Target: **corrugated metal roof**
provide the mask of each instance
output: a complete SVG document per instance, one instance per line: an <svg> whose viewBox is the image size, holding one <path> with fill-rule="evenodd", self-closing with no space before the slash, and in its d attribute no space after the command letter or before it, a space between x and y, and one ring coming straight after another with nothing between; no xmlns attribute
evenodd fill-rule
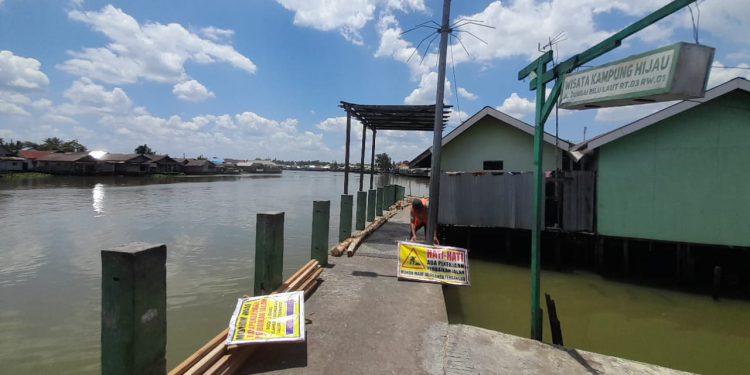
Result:
<svg viewBox="0 0 750 375"><path fill-rule="evenodd" d="M142 157L142 155L136 154L127 154L111 153L107 153L100 158L100 160L110 162L125 162ZM143 156L144 159L148 159L147 157Z"/></svg>
<svg viewBox="0 0 750 375"><path fill-rule="evenodd" d="M18 152L18 156L28 159L33 160L35 160L39 158L47 155L51 153L51 151L47 151L27 150L22 150Z"/></svg>
<svg viewBox="0 0 750 375"><path fill-rule="evenodd" d="M70 162L93 162L97 161L86 152L77 152L75 153L50 153L44 156L36 159L39 161L47 161Z"/></svg>

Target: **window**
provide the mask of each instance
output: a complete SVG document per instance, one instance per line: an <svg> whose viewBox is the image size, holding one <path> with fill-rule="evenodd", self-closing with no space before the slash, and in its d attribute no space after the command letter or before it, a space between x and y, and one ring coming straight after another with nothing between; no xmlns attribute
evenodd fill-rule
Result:
<svg viewBox="0 0 750 375"><path fill-rule="evenodd" d="M503 170L503 161L501 160L492 160L490 161L484 161L483 164L483 170Z"/></svg>

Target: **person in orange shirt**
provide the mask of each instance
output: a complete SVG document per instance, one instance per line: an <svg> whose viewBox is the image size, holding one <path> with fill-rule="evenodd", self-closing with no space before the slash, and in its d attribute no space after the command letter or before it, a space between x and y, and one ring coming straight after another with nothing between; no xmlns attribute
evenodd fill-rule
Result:
<svg viewBox="0 0 750 375"><path fill-rule="evenodd" d="M429 202L427 198L416 198L412 201L411 214L411 221L410 225L411 229L411 236L410 241L416 241L417 237L416 232L420 229L424 227L425 237L427 233L428 210ZM435 245L439 245L439 242L437 238L437 230L432 241Z"/></svg>

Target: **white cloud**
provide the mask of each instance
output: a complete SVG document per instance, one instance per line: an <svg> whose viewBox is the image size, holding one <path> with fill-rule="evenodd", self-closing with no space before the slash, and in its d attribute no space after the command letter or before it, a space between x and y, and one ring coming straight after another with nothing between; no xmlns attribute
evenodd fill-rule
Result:
<svg viewBox="0 0 750 375"><path fill-rule="evenodd" d="M438 76L436 72L429 72L421 77L419 87L415 89L404 99L404 103L408 105L424 105L435 104ZM444 88L444 103L451 95L451 83L446 80Z"/></svg>
<svg viewBox="0 0 750 375"><path fill-rule="evenodd" d="M458 87L457 92L458 90L458 95L463 98L470 101L478 100L478 96L475 94L470 92L464 88L462 87Z"/></svg>
<svg viewBox="0 0 750 375"><path fill-rule="evenodd" d="M741 63L736 65L737 68L726 68L725 65L717 60L715 60L711 69L707 86L707 88L711 88L737 77L741 77L746 79L750 79L750 66L746 63Z"/></svg>
<svg viewBox="0 0 750 375"><path fill-rule="evenodd" d="M121 114L128 113L132 107L132 102L125 92L120 88L115 88L108 92L103 86L95 84L89 78L82 78L73 83L69 89L64 92L63 96L71 102L61 105L58 109L63 113L69 115L92 114Z"/></svg>
<svg viewBox="0 0 750 375"><path fill-rule="evenodd" d="M425 10L424 0L292 0L277 0L284 8L294 12L294 25L309 27L323 31L338 30L345 39L360 46L363 42L360 31L367 23L373 19L377 7L382 4L388 9L397 9L403 11L417 10L421 11Z"/></svg>
<svg viewBox="0 0 750 375"><path fill-rule="evenodd" d="M200 29L200 31L203 36L214 41L220 41L224 40L229 39L234 35L234 31L230 29L222 29L211 26Z"/></svg>
<svg viewBox="0 0 750 375"><path fill-rule="evenodd" d="M172 92L180 99L185 101L196 102L204 101L204 100L215 97L214 93L210 91L204 86L196 80L191 80L183 82L174 85Z"/></svg>
<svg viewBox="0 0 750 375"><path fill-rule="evenodd" d="M39 91L45 89L49 83L48 77L40 70L41 64L38 60L31 58L27 58L15 55L10 51L4 50L0 52L0 90L25 91Z"/></svg>
<svg viewBox="0 0 750 375"><path fill-rule="evenodd" d="M132 83L142 80L161 82L178 82L186 79L185 63L191 61L199 64L226 63L251 74L256 71L256 66L252 61L235 50L232 46L205 39L187 30L179 24L145 23L141 25L134 18L111 5L107 5L100 11L85 11L74 10L67 13L70 19L89 25L94 30L102 33L112 41L106 47L94 48L86 48L78 52L69 52L74 57L57 66L68 73L112 84Z"/></svg>
<svg viewBox="0 0 750 375"><path fill-rule="evenodd" d="M517 93L513 92L509 97L505 99L502 105L496 107L496 109L513 117L520 119L534 114L536 109L535 102L526 98L520 97Z"/></svg>

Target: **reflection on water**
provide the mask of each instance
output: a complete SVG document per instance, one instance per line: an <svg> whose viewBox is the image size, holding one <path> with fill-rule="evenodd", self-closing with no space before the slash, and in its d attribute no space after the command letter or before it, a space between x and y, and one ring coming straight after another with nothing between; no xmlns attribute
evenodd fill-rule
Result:
<svg viewBox="0 0 750 375"><path fill-rule="evenodd" d="M708 297L611 281L590 273L564 273L543 271L541 278L542 293L549 293L555 301L566 346L592 351L683 370L709 374L746 374L750 364L750 303L744 301L722 300L717 302ZM478 326L529 338L530 326L530 269L497 263L470 259L472 287L468 288L448 287L444 289L450 321ZM550 329L545 313L544 342L551 342Z"/></svg>
<svg viewBox="0 0 750 375"><path fill-rule="evenodd" d="M104 184L100 183L97 183L92 190L92 204L94 211L97 215L95 217L103 216L104 212L104 201L105 193Z"/></svg>

